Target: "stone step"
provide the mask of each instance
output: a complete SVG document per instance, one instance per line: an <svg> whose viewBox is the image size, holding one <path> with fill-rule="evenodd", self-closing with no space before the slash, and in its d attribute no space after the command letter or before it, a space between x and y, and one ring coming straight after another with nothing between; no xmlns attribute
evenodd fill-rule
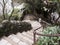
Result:
<svg viewBox="0 0 60 45"><path fill-rule="evenodd" d="M28 33L31 37L32 35L32 39L34 35L33 34L33 30L29 30L31 31L25 32ZM39 35L36 35L36 39L40 38L39 37ZM40 33L38 30L37 31Z"/></svg>
<svg viewBox="0 0 60 45"><path fill-rule="evenodd" d="M16 43L17 43L21 40L17 38L16 35L13 34L8 37Z"/></svg>
<svg viewBox="0 0 60 45"><path fill-rule="evenodd" d="M19 31L16 35L14 34L10 35L7 37L3 37L0 41L0 45L32 45L33 43L33 38L34 34L33 36L33 30L28 30L30 31L20 33ZM41 29L37 30L37 33L40 33L41 31ZM38 34L37 36L36 34L36 39L39 38ZM3 42L4 42L4 43L3 44Z"/></svg>
<svg viewBox="0 0 60 45"><path fill-rule="evenodd" d="M7 41L8 40L3 39L0 40L0 45L13 45L11 44Z"/></svg>
<svg viewBox="0 0 60 45"><path fill-rule="evenodd" d="M0 41L0 45L6 45L8 41L4 39L1 39ZM4 43L3 44L3 42L4 42Z"/></svg>
<svg viewBox="0 0 60 45"><path fill-rule="evenodd" d="M19 45L29 45L26 43L21 41L17 36L13 34L14 35L10 35L9 38L10 38L16 43Z"/></svg>
<svg viewBox="0 0 60 45"><path fill-rule="evenodd" d="M33 35L34 37L33 32L29 31L27 32L25 33L27 33L33 37ZM39 36L40 35L36 35L36 40ZM41 33L38 31L37 31L37 32Z"/></svg>
<svg viewBox="0 0 60 45"><path fill-rule="evenodd" d="M13 35L10 36L11 39L19 45L29 45L26 43L21 41L17 36L13 34Z"/></svg>
<svg viewBox="0 0 60 45"><path fill-rule="evenodd" d="M29 45L26 43L21 41L17 44L20 45Z"/></svg>
<svg viewBox="0 0 60 45"><path fill-rule="evenodd" d="M23 32L22 35L23 35L30 39L31 40L33 40L33 37L27 33L25 32Z"/></svg>
<svg viewBox="0 0 60 45"><path fill-rule="evenodd" d="M25 36L24 36L20 33L18 33L16 34L18 38L20 38L21 41L28 43L28 45L32 45L33 44L33 40L31 40Z"/></svg>
<svg viewBox="0 0 60 45"><path fill-rule="evenodd" d="M27 32L25 32L33 37L33 33L29 31Z"/></svg>
<svg viewBox="0 0 60 45"><path fill-rule="evenodd" d="M9 43L9 42L5 45L11 45L13 45Z"/></svg>
<svg viewBox="0 0 60 45"><path fill-rule="evenodd" d="M19 45L16 43L8 37L3 37L3 39L7 40L10 44L15 45Z"/></svg>

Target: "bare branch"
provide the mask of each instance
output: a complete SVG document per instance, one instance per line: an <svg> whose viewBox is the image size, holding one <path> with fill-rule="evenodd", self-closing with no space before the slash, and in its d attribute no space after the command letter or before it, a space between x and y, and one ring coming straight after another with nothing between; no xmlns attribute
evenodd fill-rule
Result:
<svg viewBox="0 0 60 45"><path fill-rule="evenodd" d="M3 17L5 21L5 12L6 4L4 0L3 1L3 8L2 6L3 10L2 8L3 12Z"/></svg>
<svg viewBox="0 0 60 45"><path fill-rule="evenodd" d="M3 5L0 1L0 3L3 8Z"/></svg>
<svg viewBox="0 0 60 45"><path fill-rule="evenodd" d="M6 16L8 13L7 12L7 8L5 11L6 11Z"/></svg>

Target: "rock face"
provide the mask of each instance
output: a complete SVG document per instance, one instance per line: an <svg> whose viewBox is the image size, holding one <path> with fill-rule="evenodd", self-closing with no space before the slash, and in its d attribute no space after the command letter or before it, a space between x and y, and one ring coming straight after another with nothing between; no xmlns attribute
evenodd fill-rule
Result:
<svg viewBox="0 0 60 45"><path fill-rule="evenodd" d="M0 33L1 35L0 36L5 35L7 36L14 33L15 35L17 32L21 32L26 31L32 29L31 24L27 22L15 21L16 20L9 21L5 20L2 22L2 26L0 28Z"/></svg>
<svg viewBox="0 0 60 45"><path fill-rule="evenodd" d="M38 21L38 17L34 15L30 14L25 15L27 14L23 14L20 20L33 20Z"/></svg>
<svg viewBox="0 0 60 45"><path fill-rule="evenodd" d="M55 23L56 20L59 16L60 15L56 12L52 13L51 14L51 19L52 23ZM58 18L58 20L57 23L59 20Z"/></svg>
<svg viewBox="0 0 60 45"><path fill-rule="evenodd" d="M28 14L27 16L26 14L23 20L37 20L39 19L35 16L31 14Z"/></svg>

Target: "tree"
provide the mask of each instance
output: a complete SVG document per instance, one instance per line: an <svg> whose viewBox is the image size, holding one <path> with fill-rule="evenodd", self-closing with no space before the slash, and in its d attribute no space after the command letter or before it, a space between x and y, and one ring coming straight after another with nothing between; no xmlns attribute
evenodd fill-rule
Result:
<svg viewBox="0 0 60 45"><path fill-rule="evenodd" d="M0 2L0 3L2 7L3 19L5 19L5 11L7 10L5 10L7 2L8 1L2 0L2 2ZM6 11L6 13L7 13L7 12Z"/></svg>
<svg viewBox="0 0 60 45"><path fill-rule="evenodd" d="M27 5L26 6L26 10L24 11L28 11L26 12L31 13L35 15L36 17L37 15L37 14L41 13L43 10L42 9L45 5L42 0L24 0L24 1Z"/></svg>
<svg viewBox="0 0 60 45"><path fill-rule="evenodd" d="M7 7L6 6L7 6L8 0L2 0L2 2L0 2L1 5L2 7L3 20L6 20L7 17L8 15L8 19L10 21L10 19L12 16L14 12L14 3L13 0L11 0L11 6L12 7L11 10L8 11ZM10 12L10 14L8 14ZM9 16L9 15L11 15ZM8 11L8 12L7 11ZM18 12L17 13L18 13Z"/></svg>

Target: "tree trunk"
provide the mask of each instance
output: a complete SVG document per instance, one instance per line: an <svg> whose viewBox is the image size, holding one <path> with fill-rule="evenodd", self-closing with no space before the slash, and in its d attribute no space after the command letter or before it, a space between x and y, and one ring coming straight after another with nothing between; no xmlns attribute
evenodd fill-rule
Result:
<svg viewBox="0 0 60 45"><path fill-rule="evenodd" d="M5 12L4 14L5 8L5 4L4 0L3 1L3 18L5 21Z"/></svg>

